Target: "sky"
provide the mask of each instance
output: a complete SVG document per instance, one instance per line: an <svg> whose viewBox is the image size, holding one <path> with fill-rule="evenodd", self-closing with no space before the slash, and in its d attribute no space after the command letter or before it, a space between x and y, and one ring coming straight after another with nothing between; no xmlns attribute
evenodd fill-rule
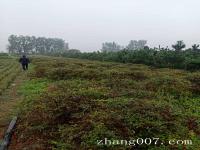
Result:
<svg viewBox="0 0 200 150"><path fill-rule="evenodd" d="M114 41L121 45L126 46L130 40L138 40L143 39L148 41L147 45L151 47L158 47L159 44L163 47L170 46L178 40L183 40L189 48L193 44L200 44L200 8L199 10L200 0L0 0L0 51L5 51L7 43L8 36L12 34L19 35L28 35L63 38L62 39L69 43L70 48L78 49L82 51L93 51L100 50L103 42L110 42Z"/></svg>

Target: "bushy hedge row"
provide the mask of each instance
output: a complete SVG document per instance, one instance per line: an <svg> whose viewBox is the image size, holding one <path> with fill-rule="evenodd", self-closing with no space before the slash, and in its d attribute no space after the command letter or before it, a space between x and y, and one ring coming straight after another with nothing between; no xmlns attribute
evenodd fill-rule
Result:
<svg viewBox="0 0 200 150"><path fill-rule="evenodd" d="M125 63L135 63L148 65L156 67L164 67L180 69L193 70L199 70L200 68L200 51L196 51L190 50L183 51L163 50L158 51L153 49L146 49L142 50L125 50L117 52L83 52L85 53L75 52L70 51L62 54L54 54L54 55L67 57L72 58L77 58L93 60L106 61L111 61Z"/></svg>

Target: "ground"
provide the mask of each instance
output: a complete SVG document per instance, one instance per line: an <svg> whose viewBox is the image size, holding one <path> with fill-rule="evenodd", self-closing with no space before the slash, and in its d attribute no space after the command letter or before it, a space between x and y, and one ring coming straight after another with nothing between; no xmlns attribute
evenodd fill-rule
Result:
<svg viewBox="0 0 200 150"><path fill-rule="evenodd" d="M11 58L5 59L6 58L1 59L0 57L1 61L0 65L2 69L3 71L4 68L4 71L1 72L1 70L0 69L1 74L2 78L0 81L1 82L5 84L1 84L1 88L0 103L0 139L2 140L4 136L4 134L7 129L9 124L13 117L17 115L18 110L17 107L20 102L20 100L22 100L18 92L17 93L18 89L23 82L25 79L26 81L27 73L23 72L19 72L20 70L22 71L18 63L14 58L10 59ZM9 62L9 66L8 63L4 63L5 62ZM3 63L2 62L3 59ZM8 75L7 73L8 71Z"/></svg>
<svg viewBox="0 0 200 150"><path fill-rule="evenodd" d="M8 89L2 92L2 109L8 110L0 113L3 117L2 122L2 133L12 116L18 114L19 118L17 124L10 146L10 150L20 150L24 149L31 150L46 150L50 149L59 150L82 150L91 149L96 150L100 149L113 150L127 150L131 149L150 150L176 150L186 149L199 150L200 140L199 141L200 129L200 94L200 73L181 70L162 68L155 68L143 65L135 64L129 64L113 63L53 57L35 57L31 60L35 68L26 75L20 74L10 85ZM131 147L127 147L123 145L97 145L97 140L101 140L105 138L114 139L137 139L138 137L143 138L149 138L156 137L160 138L158 145L138 145ZM170 145L166 142L171 139L192 140L194 145Z"/></svg>
<svg viewBox="0 0 200 150"><path fill-rule="evenodd" d="M97 145L97 141L105 138L116 139L122 139L156 137L161 138L158 145L137 145L133 148L143 150L163 150L188 149L199 150L200 118L199 110L200 106L199 89L200 76L199 72L190 72L182 70L169 69L165 68L155 68L143 65L114 63L51 57L38 57L33 59L34 69L30 77L32 79L24 83L20 90L24 97L20 117L12 144L13 148L35 150L49 149L62 150L86 150L84 149L128 150L134 147L126 147L122 145ZM170 139L192 140L194 145L171 145L167 144Z"/></svg>

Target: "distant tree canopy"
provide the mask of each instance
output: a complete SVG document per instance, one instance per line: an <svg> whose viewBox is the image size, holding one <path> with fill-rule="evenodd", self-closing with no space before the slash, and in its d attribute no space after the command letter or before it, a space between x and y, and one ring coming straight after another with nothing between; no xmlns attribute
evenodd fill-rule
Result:
<svg viewBox="0 0 200 150"><path fill-rule="evenodd" d="M172 48L176 49L174 50L176 51L180 51L187 46L185 44L183 41L177 41L177 43L173 45L172 44Z"/></svg>
<svg viewBox="0 0 200 150"><path fill-rule="evenodd" d="M32 36L25 36L19 35L21 36L14 35L10 35L8 39L9 43L7 48L9 52L9 53L22 54L22 53L29 54L38 54L55 53L64 52L64 51L69 49L68 45L63 39L55 38L38 37Z"/></svg>
<svg viewBox="0 0 200 150"><path fill-rule="evenodd" d="M138 40L131 40L127 46L126 49L131 50L135 50L144 49L147 43L147 41L146 40L142 40L136 41Z"/></svg>
<svg viewBox="0 0 200 150"><path fill-rule="evenodd" d="M200 51L199 47L200 45L195 44L193 45L192 46L192 50L196 52Z"/></svg>
<svg viewBox="0 0 200 150"><path fill-rule="evenodd" d="M200 70L200 50L198 45L196 44L193 45L192 48L182 51L185 46L184 42L180 41L179 41L174 45L171 46L175 49L164 48L154 49L147 47L149 46L144 46L146 42L141 42L141 48L140 50L137 46L137 49L135 48L136 42L132 41L128 44L130 49L127 48L123 49L115 51L111 50L112 51L106 51L109 49L106 47L105 51L99 52L100 51L94 52L82 52L84 53L78 52L73 52L67 51L62 54L63 57L77 58L93 60L106 61L111 61L125 63L133 63L144 64L160 68L161 67L165 67L182 69L191 70ZM116 46L117 44L113 42L112 44L105 44L110 46L109 48L113 47L116 50Z"/></svg>
<svg viewBox="0 0 200 150"><path fill-rule="evenodd" d="M102 44L102 48L101 51L104 52L117 52L125 49L128 50L135 50L144 49L148 49L148 46L146 46L147 42L146 40L131 40L127 46L125 46L125 48L122 46L121 46L115 42L106 42Z"/></svg>
<svg viewBox="0 0 200 150"><path fill-rule="evenodd" d="M114 42L106 42L102 44L102 48L101 51L104 52L112 52L110 51L116 52L122 50L122 47L116 43Z"/></svg>

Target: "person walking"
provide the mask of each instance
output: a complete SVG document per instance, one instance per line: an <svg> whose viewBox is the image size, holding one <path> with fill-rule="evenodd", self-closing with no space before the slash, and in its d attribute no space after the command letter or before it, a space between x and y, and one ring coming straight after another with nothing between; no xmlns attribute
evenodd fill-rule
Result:
<svg viewBox="0 0 200 150"><path fill-rule="evenodd" d="M28 65L30 62L30 61L24 54L19 60L20 64L21 63L23 70L28 70Z"/></svg>

